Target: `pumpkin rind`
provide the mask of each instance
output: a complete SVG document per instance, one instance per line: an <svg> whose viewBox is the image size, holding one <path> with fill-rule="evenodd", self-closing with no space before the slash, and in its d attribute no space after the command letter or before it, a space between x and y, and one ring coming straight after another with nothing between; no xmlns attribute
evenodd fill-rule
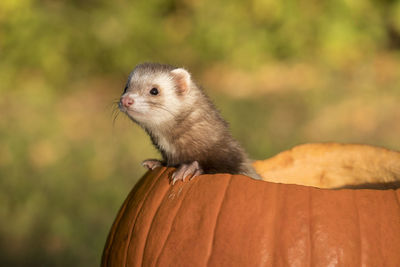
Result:
<svg viewBox="0 0 400 267"><path fill-rule="evenodd" d="M289 184L294 184L310 186L321 188L340 188L345 187L379 189L383 189L396 188L400 187L400 152L374 146L357 144L323 143L310 143L296 146L289 150L284 151L268 159L256 161L253 164L257 172L265 181Z"/></svg>
<svg viewBox="0 0 400 267"><path fill-rule="evenodd" d="M193 180L170 185L168 177L174 168L159 168L146 174L127 197L112 227L103 253L102 266L309 266L400 266L400 190L357 190L351 189L329 190L297 185L281 184L255 180L241 175L220 174L200 176Z"/></svg>

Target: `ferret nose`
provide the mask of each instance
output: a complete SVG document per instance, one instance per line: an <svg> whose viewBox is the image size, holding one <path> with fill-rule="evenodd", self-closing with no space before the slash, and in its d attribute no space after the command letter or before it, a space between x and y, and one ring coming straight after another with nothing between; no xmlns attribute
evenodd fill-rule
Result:
<svg viewBox="0 0 400 267"><path fill-rule="evenodd" d="M134 99L128 95L125 95L125 96L121 98L121 103L123 107L127 108L131 106L134 102Z"/></svg>

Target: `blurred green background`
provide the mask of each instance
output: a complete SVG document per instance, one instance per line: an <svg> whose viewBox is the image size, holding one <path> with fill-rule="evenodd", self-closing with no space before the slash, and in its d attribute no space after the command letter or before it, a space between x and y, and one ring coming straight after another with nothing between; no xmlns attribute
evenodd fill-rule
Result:
<svg viewBox="0 0 400 267"><path fill-rule="evenodd" d="M121 114L113 121L113 104L121 94L128 74L135 65L144 61L154 61L186 67L211 96L231 126L233 132L254 159L263 159L299 143L330 141L374 144L400 151L400 0L279 1L268 0L230 1L161 0L113 1L100 0L70 1L1 0L0 8L0 266L98 266L106 237L120 205L132 187L145 171L140 165L141 160L158 156L145 133Z"/></svg>

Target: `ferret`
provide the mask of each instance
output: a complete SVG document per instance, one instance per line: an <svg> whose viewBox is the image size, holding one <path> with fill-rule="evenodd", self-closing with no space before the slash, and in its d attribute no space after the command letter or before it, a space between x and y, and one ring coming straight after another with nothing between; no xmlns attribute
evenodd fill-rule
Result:
<svg viewBox="0 0 400 267"><path fill-rule="evenodd" d="M177 68L170 65L155 63L144 63L136 66L129 76L124 90L119 102L119 107L122 112L126 113L128 117L143 128L149 135L152 142L162 155L162 161L151 159L143 161L142 165L150 169L162 166L176 167L177 169L172 175L171 180L173 184L178 180L191 179L202 174L226 173L247 175L255 179L260 179L244 150L232 136L227 123L221 116L219 112L203 90L195 84L189 72L183 68Z"/></svg>

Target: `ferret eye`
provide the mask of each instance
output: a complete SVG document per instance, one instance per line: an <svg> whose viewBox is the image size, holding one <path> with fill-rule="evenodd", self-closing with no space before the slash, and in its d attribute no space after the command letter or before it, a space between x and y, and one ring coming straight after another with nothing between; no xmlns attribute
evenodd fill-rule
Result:
<svg viewBox="0 0 400 267"><path fill-rule="evenodd" d="M157 95L159 92L157 88L153 88L150 90L150 94L155 95Z"/></svg>

